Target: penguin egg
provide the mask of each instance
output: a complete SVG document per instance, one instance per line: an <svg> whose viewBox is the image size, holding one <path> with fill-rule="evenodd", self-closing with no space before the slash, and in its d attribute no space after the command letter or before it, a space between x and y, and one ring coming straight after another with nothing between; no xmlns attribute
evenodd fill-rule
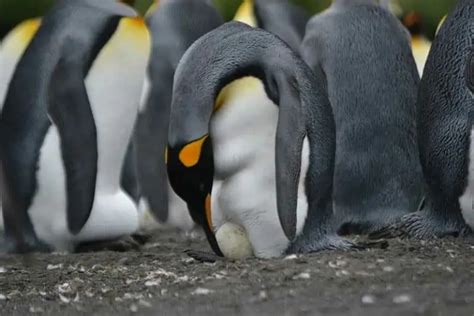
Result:
<svg viewBox="0 0 474 316"><path fill-rule="evenodd" d="M215 235L218 245L223 254L226 258L235 259L242 259L250 257L253 255L252 247L245 230L242 226L231 223L228 222L222 225L217 231Z"/></svg>

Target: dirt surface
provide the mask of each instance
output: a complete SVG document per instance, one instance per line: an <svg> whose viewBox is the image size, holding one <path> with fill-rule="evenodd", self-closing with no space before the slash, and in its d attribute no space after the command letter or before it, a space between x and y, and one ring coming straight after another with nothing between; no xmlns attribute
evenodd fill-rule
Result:
<svg viewBox="0 0 474 316"><path fill-rule="evenodd" d="M330 252L272 260L250 259L238 262L219 260L213 263L204 263L189 257L184 251L188 249L209 251L207 243L199 233L186 234L170 232L159 232L140 250L121 252L106 251L90 253L0 257L0 315L24 315L30 313L61 315L254 315L425 315L474 315L474 246L462 240L446 240L427 243L390 240L387 248L347 252Z"/></svg>

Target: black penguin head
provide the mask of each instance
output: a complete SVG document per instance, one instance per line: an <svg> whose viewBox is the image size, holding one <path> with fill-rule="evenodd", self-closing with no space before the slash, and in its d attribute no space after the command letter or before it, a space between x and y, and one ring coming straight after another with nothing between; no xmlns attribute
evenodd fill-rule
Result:
<svg viewBox="0 0 474 316"><path fill-rule="evenodd" d="M409 30L410 34L414 35L418 35L422 34L422 18L420 14L414 11L409 13L403 18L403 23L405 27Z"/></svg>

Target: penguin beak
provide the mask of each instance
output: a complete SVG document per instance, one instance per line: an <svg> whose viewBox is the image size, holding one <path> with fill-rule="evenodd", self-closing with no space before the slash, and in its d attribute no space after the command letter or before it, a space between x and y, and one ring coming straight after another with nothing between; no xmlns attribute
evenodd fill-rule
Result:
<svg viewBox="0 0 474 316"><path fill-rule="evenodd" d="M204 230L208 240L215 253L222 256L213 232L211 208L211 197L214 169L212 151L212 143L208 133L195 139L180 145L168 146L165 160L167 163L167 167L170 183L174 191L187 203L190 214L194 221L198 223Z"/></svg>

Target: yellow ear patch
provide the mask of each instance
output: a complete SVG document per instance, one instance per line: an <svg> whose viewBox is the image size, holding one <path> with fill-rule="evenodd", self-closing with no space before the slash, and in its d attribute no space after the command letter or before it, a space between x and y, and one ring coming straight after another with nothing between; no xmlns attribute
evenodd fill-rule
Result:
<svg viewBox="0 0 474 316"><path fill-rule="evenodd" d="M253 0L244 0L243 2L238 9L235 15L233 20L241 22L246 24L252 27L257 27L258 25L255 15L254 9L254 5Z"/></svg>
<svg viewBox="0 0 474 316"><path fill-rule="evenodd" d="M3 43L3 47L8 50L13 51L19 54L23 54L23 53L40 27L41 21L38 17L38 19L32 19L26 20L14 28L6 37Z"/></svg>
<svg viewBox="0 0 474 316"><path fill-rule="evenodd" d="M205 135L205 136L193 142L188 144L183 148L179 154L179 159L182 163L185 166L189 168L195 166L199 161L201 154L203 142L207 139L208 135Z"/></svg>
<svg viewBox="0 0 474 316"><path fill-rule="evenodd" d="M155 0L149 8L145 14L145 17L147 17L152 14L158 9L160 2L160 0Z"/></svg>
<svg viewBox="0 0 474 316"><path fill-rule="evenodd" d="M447 15L445 15L440 21L437 27L435 35L436 34L439 32L439 31L441 27L444 23L447 17Z"/></svg>
<svg viewBox="0 0 474 316"><path fill-rule="evenodd" d="M205 202L205 213L208 226L212 232L213 229L212 219L211 206L211 196L209 193L206 197Z"/></svg>
<svg viewBox="0 0 474 316"><path fill-rule="evenodd" d="M224 104L229 102L239 97L243 92L254 91L261 87L263 88L263 84L258 78L249 76L248 77L244 77L237 80L233 81L225 86L220 92L216 100L214 108L214 112L217 112Z"/></svg>

